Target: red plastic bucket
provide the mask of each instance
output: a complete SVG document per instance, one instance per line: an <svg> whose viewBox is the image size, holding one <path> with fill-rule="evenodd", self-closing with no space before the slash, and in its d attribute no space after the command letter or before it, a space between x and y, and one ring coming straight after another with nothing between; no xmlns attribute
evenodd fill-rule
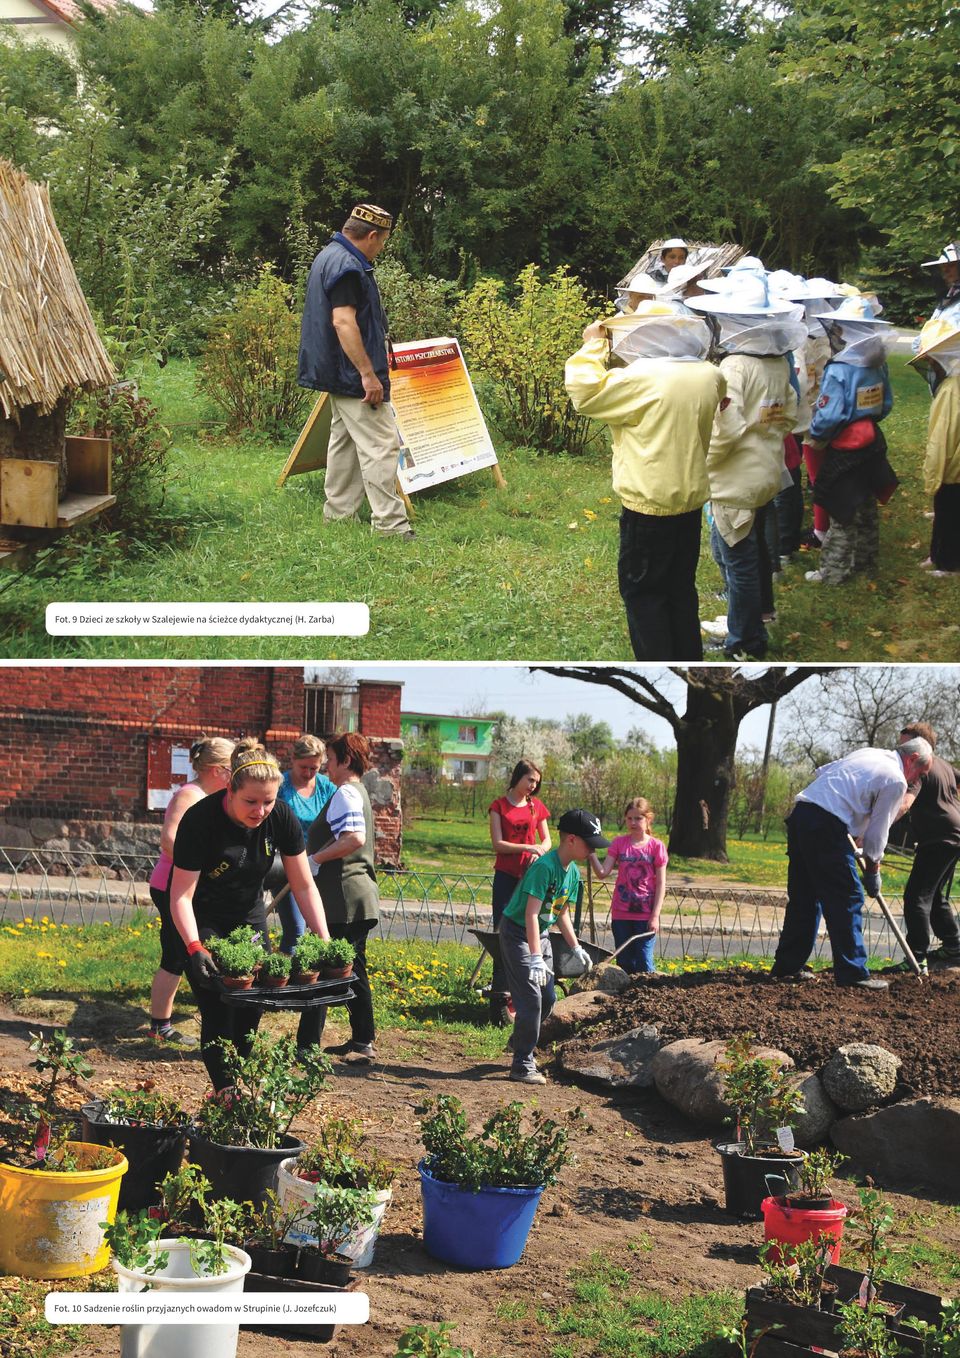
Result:
<svg viewBox="0 0 960 1358"><path fill-rule="evenodd" d="M845 1205L833 1199L830 1208L815 1210L802 1209L788 1206L784 1198L766 1197L760 1205L764 1221L764 1239L786 1247L823 1236L830 1236L836 1241L831 1251L830 1263L835 1265L839 1263L844 1221L848 1210ZM790 1261L792 1255L788 1247L780 1251L780 1255Z"/></svg>

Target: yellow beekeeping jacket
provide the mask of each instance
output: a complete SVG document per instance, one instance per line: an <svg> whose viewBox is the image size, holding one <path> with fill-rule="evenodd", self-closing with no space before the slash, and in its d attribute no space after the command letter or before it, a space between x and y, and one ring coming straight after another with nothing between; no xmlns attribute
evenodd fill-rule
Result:
<svg viewBox="0 0 960 1358"><path fill-rule="evenodd" d="M960 484L960 374L944 378L937 391L930 410L926 451L924 463L924 490L929 495L933 495L944 484Z"/></svg>
<svg viewBox="0 0 960 1358"><path fill-rule="evenodd" d="M774 356L762 357L734 354L721 359L720 369L726 380L729 403L716 413L707 459L711 501L747 509L755 509L768 503L780 490L784 464L783 439L793 426L797 408L797 396L789 380L788 358Z"/></svg>
<svg viewBox="0 0 960 1358"><path fill-rule="evenodd" d="M710 495L705 461L715 412L726 388L719 369L705 361L679 361L664 359L639 359L622 368L606 369L607 341L602 339L588 341L565 364L565 385L579 414L603 421L611 427L613 447L612 486L625 507L640 513L664 516L682 514L701 507Z"/></svg>

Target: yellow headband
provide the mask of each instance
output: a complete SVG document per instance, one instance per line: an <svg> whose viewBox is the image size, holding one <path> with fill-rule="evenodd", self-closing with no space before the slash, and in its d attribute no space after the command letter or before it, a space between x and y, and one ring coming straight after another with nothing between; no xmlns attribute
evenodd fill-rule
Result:
<svg viewBox="0 0 960 1358"><path fill-rule="evenodd" d="M254 766L261 766L276 770L279 775L279 766L275 761L255 759L237 766L233 772L232 777L236 777L238 773Z"/></svg>
<svg viewBox="0 0 960 1358"><path fill-rule="evenodd" d="M350 215L354 218L370 224L380 229L391 230L393 223L393 218L391 214L381 207L370 204L360 204L353 207Z"/></svg>

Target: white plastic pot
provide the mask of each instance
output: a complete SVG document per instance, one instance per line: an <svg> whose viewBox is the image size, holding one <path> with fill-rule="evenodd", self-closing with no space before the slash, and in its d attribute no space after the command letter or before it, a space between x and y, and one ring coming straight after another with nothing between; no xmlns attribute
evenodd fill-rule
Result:
<svg viewBox="0 0 960 1358"><path fill-rule="evenodd" d="M191 1266L189 1242L161 1238L153 1247L157 1252L168 1251L169 1259L165 1268L149 1274L125 1267L113 1259L111 1264L118 1277L118 1292L139 1292L148 1287L155 1292L198 1292L221 1293L243 1291L245 1274L252 1268L249 1255L235 1246L225 1246L230 1262L226 1273L213 1276L197 1275ZM239 1322L207 1325L121 1324L121 1358L234 1358L238 1344Z"/></svg>
<svg viewBox="0 0 960 1358"><path fill-rule="evenodd" d="M392 1190L386 1189L378 1192L372 1221L369 1226L359 1227L348 1237L347 1241L337 1247L337 1252L352 1259L356 1268L367 1268L373 1261L375 1246L387 1208L392 1200ZM305 1214L310 1209L318 1195L327 1191L327 1185L302 1179L294 1171L296 1156L282 1161L278 1173L278 1197L283 1210L301 1206ZM287 1232L285 1241L301 1247L318 1245L317 1237L309 1232L309 1225L305 1223L303 1227L296 1225Z"/></svg>

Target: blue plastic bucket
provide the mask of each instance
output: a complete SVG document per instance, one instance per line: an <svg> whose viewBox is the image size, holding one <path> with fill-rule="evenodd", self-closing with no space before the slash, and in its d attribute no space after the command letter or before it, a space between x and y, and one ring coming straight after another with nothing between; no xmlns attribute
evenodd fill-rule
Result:
<svg viewBox="0 0 960 1358"><path fill-rule="evenodd" d="M432 1257L460 1268L471 1270L501 1269L515 1265L522 1255L543 1190L542 1186L526 1188L484 1187L476 1192L435 1178L422 1160L417 1167L421 1178L424 1223L423 1240L426 1250Z"/></svg>

